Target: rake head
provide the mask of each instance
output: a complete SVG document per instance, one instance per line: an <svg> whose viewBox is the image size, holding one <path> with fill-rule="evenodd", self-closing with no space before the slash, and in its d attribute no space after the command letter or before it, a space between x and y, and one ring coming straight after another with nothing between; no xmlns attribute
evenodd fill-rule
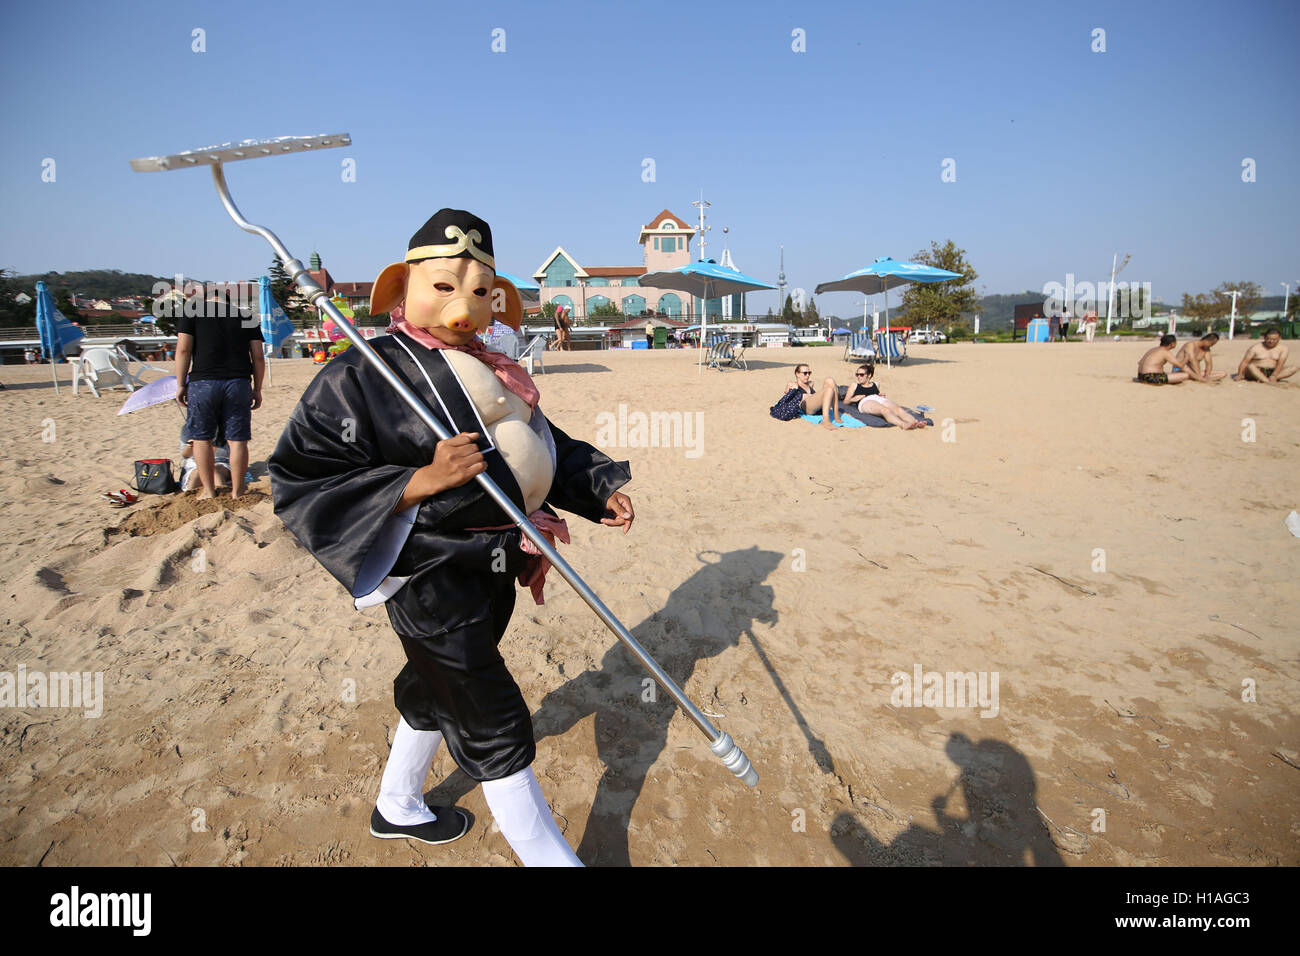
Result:
<svg viewBox="0 0 1300 956"><path fill-rule="evenodd" d="M351 144L350 134L339 134L298 137L284 137L262 140L247 140L234 144L228 143L191 150L165 156L139 158L130 160L133 171L165 171L202 166L211 166L233 161L346 146Z"/></svg>

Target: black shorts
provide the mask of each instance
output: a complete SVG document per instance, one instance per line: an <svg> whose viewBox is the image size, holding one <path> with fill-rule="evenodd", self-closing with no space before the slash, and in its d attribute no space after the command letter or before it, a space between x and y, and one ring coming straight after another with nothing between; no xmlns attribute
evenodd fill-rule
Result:
<svg viewBox="0 0 1300 956"><path fill-rule="evenodd" d="M387 602L390 620L404 648L408 661L393 683L395 706L414 730L440 730L458 767L478 782L508 777L532 764L536 753L530 712L498 649L514 608L517 578L529 557L519 549L519 530L483 534L482 560L460 560L415 576ZM491 570L496 547L497 565L501 570Z"/></svg>

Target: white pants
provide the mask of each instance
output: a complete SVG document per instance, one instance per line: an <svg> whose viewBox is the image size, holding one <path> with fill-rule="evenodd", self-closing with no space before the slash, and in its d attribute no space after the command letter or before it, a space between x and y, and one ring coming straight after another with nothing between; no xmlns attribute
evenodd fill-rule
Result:
<svg viewBox="0 0 1300 956"><path fill-rule="evenodd" d="M482 782L484 796L502 834L525 866L582 866L559 831L531 766L506 778ZM437 820L424 802L423 787L443 736L439 731L416 731L400 718L381 783L377 806L383 819L396 826L409 826Z"/></svg>

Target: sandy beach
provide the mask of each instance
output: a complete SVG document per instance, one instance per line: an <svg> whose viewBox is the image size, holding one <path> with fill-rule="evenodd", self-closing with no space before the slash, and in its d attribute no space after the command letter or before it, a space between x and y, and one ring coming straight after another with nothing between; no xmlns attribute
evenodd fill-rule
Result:
<svg viewBox="0 0 1300 956"><path fill-rule="evenodd" d="M522 590L502 650L535 716L538 779L569 842L587 865L1295 865L1300 863L1300 588L1300 544L1283 522L1300 503L1300 385L1138 386L1131 381L1145 341L1060 345L918 345L905 365L877 373L881 390L904 405L931 405L934 429L824 429L768 417L797 360L847 385L853 371L838 348L751 349L749 371L697 372L693 351L548 353L538 381L546 414L575 438L636 442L638 414L680 412L694 427L649 447L605 447L632 465L636 525L628 536L572 517L567 559L692 698L744 747L762 777L756 789L743 788L710 753L704 739L556 574L540 607ZM372 839L366 828L396 720L391 683L404 658L381 607L362 612L273 516L265 462L315 366L278 360L252 427L253 486L240 501L150 497L115 511L99 495L128 485L135 458L176 457L181 412L172 404L117 417L125 392L72 396L67 366L56 397L47 367L0 367L2 671L102 673L101 715L78 708L0 706L0 865L518 865L475 786L441 751L428 786L474 815L471 834L446 848ZM973 675L986 700L929 699L906 685L929 672ZM1218 367L1234 367L1247 342L1219 345Z"/></svg>

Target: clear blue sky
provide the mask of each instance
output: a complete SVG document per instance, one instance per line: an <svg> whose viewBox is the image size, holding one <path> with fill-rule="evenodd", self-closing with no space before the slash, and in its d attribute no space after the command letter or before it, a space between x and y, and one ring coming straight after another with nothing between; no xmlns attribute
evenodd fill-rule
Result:
<svg viewBox="0 0 1300 956"><path fill-rule="evenodd" d="M933 240L952 239L968 251L982 292L1013 292L1066 278L1105 279L1114 251L1134 256L1122 278L1149 282L1166 301L1228 281L1255 280L1271 295L1300 279L1295 213L1300 209L1299 4L1292 2L834 2L442 3L50 2L0 8L0 98L7 127L0 143L1 266L23 273L101 268L212 279L247 278L266 270L271 249L229 222L204 171L134 174L128 159L248 138L349 131L352 148L227 166L232 192L249 219L270 226L303 261L316 248L337 281L366 281L404 252L409 235L441 205L471 209L492 224L500 268L530 275L557 244L592 265L640 264L637 228L664 207L691 221L701 187L712 204L709 255L719 254L724 224L739 268L774 283L782 243L789 285L809 288L887 255L906 259ZM852 315L861 297L837 293L820 299L823 311ZM355 158L357 182L342 182L340 161ZM955 159L956 183L940 182L943 159ZM1091 52L1093 29L1105 29L1106 53ZM1243 183L1241 162L1256 160L1257 182ZM206 31L206 53L191 52L194 28ZM505 29L505 53L491 51L493 29ZM46 157L56 160L56 182L40 180ZM806 31L806 53L792 51L794 29ZM641 181L646 157L656 161L656 182Z"/></svg>

